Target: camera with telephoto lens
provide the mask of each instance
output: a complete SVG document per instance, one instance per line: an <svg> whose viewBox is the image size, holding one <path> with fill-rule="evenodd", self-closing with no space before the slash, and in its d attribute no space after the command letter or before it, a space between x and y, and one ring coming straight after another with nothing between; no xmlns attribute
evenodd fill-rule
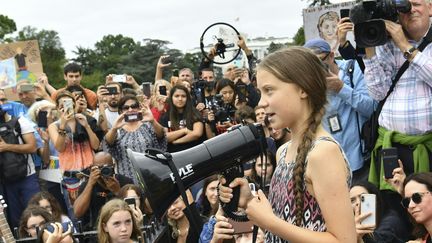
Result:
<svg viewBox="0 0 432 243"><path fill-rule="evenodd" d="M398 20L398 13L409 13L411 10L411 3L407 0L365 0L355 5L350 12L350 18L354 25L354 34L357 47L372 47L382 45L386 43L388 39L387 33L384 20L389 20L395 22Z"/></svg>
<svg viewBox="0 0 432 243"><path fill-rule="evenodd" d="M222 98L223 97L221 94L217 94L213 96L213 100L211 103L211 107L208 107L213 111L215 118L215 122L230 122L235 113L235 107L234 107L230 104L225 104Z"/></svg>
<svg viewBox="0 0 432 243"><path fill-rule="evenodd" d="M206 81L201 79L196 81L192 84L191 93L192 97L195 102L195 104L201 103L205 103L205 95Z"/></svg>
<svg viewBox="0 0 432 243"><path fill-rule="evenodd" d="M113 166L109 165L104 165L99 167L101 175L105 177L112 177L114 174L114 170Z"/></svg>

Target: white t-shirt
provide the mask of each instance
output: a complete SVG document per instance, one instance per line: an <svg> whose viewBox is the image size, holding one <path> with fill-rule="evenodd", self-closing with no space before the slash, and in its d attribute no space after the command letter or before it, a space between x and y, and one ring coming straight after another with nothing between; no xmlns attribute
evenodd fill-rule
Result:
<svg viewBox="0 0 432 243"><path fill-rule="evenodd" d="M21 128L21 134L24 135L29 133L33 134L35 131L32 123L26 118L24 116L20 116L18 120L19 123ZM31 175L35 173L35 167L31 154L28 154L28 172L27 176ZM20 136L19 139L20 144L24 144Z"/></svg>
<svg viewBox="0 0 432 243"><path fill-rule="evenodd" d="M119 115L117 111L111 111L107 108L106 107L105 112L107 120L108 129L111 129L112 127L112 123L113 125ZM99 123L99 109L97 109L94 114L93 116Z"/></svg>

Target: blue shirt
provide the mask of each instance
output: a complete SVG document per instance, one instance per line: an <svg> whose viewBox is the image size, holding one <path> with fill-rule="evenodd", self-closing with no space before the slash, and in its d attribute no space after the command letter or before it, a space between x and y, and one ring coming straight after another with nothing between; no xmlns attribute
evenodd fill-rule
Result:
<svg viewBox="0 0 432 243"><path fill-rule="evenodd" d="M373 111L375 102L369 95L364 79L363 74L357 62L354 63L353 82L354 88L351 87L348 71L347 72L349 61L342 60L335 60L339 68L339 78L345 83L339 93L332 91L328 91L327 96L328 104L326 107L326 112L322 123L324 127L342 147L348 159L352 171L359 170L363 165L363 161L361 141L359 135L359 129L361 129L363 123L369 118ZM329 118L337 115L341 130L332 133L330 127ZM357 121L357 115L358 117L358 124Z"/></svg>

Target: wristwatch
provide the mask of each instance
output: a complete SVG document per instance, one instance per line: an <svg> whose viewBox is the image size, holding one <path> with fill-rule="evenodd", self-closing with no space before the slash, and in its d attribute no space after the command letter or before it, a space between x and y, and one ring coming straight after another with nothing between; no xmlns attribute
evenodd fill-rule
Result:
<svg viewBox="0 0 432 243"><path fill-rule="evenodd" d="M413 47L410 48L403 52L403 54L404 58L408 60L417 48Z"/></svg>

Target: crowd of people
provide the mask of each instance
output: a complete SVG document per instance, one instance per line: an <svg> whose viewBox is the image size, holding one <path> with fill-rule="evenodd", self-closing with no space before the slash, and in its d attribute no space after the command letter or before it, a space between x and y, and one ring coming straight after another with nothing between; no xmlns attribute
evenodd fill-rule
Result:
<svg viewBox="0 0 432 243"><path fill-rule="evenodd" d="M209 57L202 59L197 73L186 67L168 81L162 78L163 70L170 68L169 56L161 56L157 62L155 79L149 87L125 73L123 82L118 82L112 73L107 76L104 84L95 91L85 88L80 82L83 74L79 63L68 63L64 68L65 87L56 90L44 74L35 83L25 80L19 81L16 88L20 102L12 101L0 89L0 145L1 185L0 192L8 205L5 211L9 229L17 229L15 238L54 243L78 241L74 235L84 231L96 231L93 242L144 242L143 225L154 219L154 207L127 150L144 153L149 147L172 153L186 150L224 133L236 126L257 123L262 127L267 143L263 154L242 165L244 177L235 179L227 186L225 178L215 172L191 187L184 195L177 198L168 209L162 220L167 229L159 242L251 242L253 238L258 242L431 242L432 224L432 175L430 171L432 160L432 48L418 49L429 30L432 3L427 0L411 0L412 8L409 13L399 13L399 23L385 21L386 30L392 38L383 46L365 48L365 56L358 57L345 35L354 28L347 18L340 19L336 29L342 59L335 56L333 44L319 38L307 41L303 47L289 47L269 54L257 65L253 54L240 36L238 44L249 59L247 68L230 65L224 70L222 79L216 80L211 58L215 53L215 49L210 50ZM372 150L365 149L361 134L362 126L371 116L381 100L385 100L378 121L378 137ZM231 202L234 187L240 187L238 209L248 216L249 222L235 222L227 216L220 205ZM396 151L395 165L388 173L385 155L389 151ZM410 63L405 72L395 81L396 74L404 62ZM372 198L372 211L365 211L368 198ZM7 233L2 225L0 232L4 240ZM392 82L398 82L391 90Z"/></svg>

